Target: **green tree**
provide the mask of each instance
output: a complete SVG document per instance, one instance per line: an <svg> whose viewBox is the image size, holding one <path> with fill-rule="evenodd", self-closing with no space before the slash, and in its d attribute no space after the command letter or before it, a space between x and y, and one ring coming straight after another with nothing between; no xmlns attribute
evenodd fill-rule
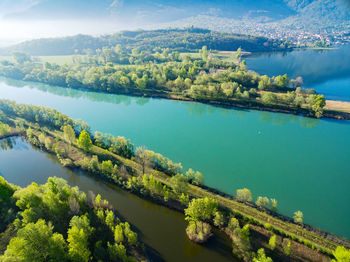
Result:
<svg viewBox="0 0 350 262"><path fill-rule="evenodd" d="M238 189L236 192L236 196L237 200L244 202L249 202L253 200L252 194L250 190L246 188L242 188L244 189Z"/></svg>
<svg viewBox="0 0 350 262"><path fill-rule="evenodd" d="M91 253L89 249L88 242L89 237L92 231L89 220L87 216L83 216L79 217L76 216L71 219L70 226L68 230L68 235L67 240L69 244L68 247L69 248L68 253L71 260L76 262L81 261L89 261Z"/></svg>
<svg viewBox="0 0 350 262"><path fill-rule="evenodd" d="M322 117L323 113L323 109L326 104L326 101L324 95L309 95L306 100L307 104L308 102L309 107L314 113L315 117L319 118Z"/></svg>
<svg viewBox="0 0 350 262"><path fill-rule="evenodd" d="M208 59L208 53L207 46L203 46L201 50L200 49L200 53L202 60L207 61Z"/></svg>
<svg viewBox="0 0 350 262"><path fill-rule="evenodd" d="M350 262L350 250L347 249L343 246L338 246L335 251L332 252L333 255L335 259L332 259L332 262Z"/></svg>
<svg viewBox="0 0 350 262"><path fill-rule="evenodd" d="M106 215L105 222L108 227L112 230L113 230L115 223L114 219L115 220L114 212L111 210L105 212L107 213Z"/></svg>
<svg viewBox="0 0 350 262"><path fill-rule="evenodd" d="M195 173L193 169L191 168L189 168L185 175L188 180L193 180L195 177Z"/></svg>
<svg viewBox="0 0 350 262"><path fill-rule="evenodd" d="M239 222L235 217L231 217L230 219L227 227L231 233L233 233L238 229L240 229Z"/></svg>
<svg viewBox="0 0 350 262"><path fill-rule="evenodd" d="M278 210L277 209L277 203L278 203L276 199L272 198L270 199L271 205L271 209L274 211Z"/></svg>
<svg viewBox="0 0 350 262"><path fill-rule="evenodd" d="M257 256L253 258L253 262L273 262L273 260L269 257L266 256L265 251L263 248L260 248L257 252Z"/></svg>
<svg viewBox="0 0 350 262"><path fill-rule="evenodd" d="M146 174L145 173L146 168L152 166L153 162L152 160L153 160L152 156L151 151L148 150L144 147L137 147L136 150L135 155L136 155L135 159L142 167L142 175Z"/></svg>
<svg viewBox="0 0 350 262"><path fill-rule="evenodd" d="M76 226L74 226L68 230L68 236L67 240L69 243L69 255L71 260L76 262L81 261L89 261L89 258L91 253L88 247L88 237L84 230L82 229L79 230Z"/></svg>
<svg viewBox="0 0 350 262"><path fill-rule="evenodd" d="M132 245L137 246L138 244L138 238L137 233L133 232L130 228L130 226L128 222L125 222L124 225L124 234L127 239L129 244Z"/></svg>
<svg viewBox="0 0 350 262"><path fill-rule="evenodd" d="M288 256L292 255L291 254L291 243L289 240L288 242L284 248L284 253Z"/></svg>
<svg viewBox="0 0 350 262"><path fill-rule="evenodd" d="M264 92L261 96L261 101L265 104L275 104L277 101L277 97L274 93L270 92Z"/></svg>
<svg viewBox="0 0 350 262"><path fill-rule="evenodd" d="M67 126L63 126L63 131L65 140L69 142L70 144L74 143L76 139L76 135L74 130L71 125L65 125Z"/></svg>
<svg viewBox="0 0 350 262"><path fill-rule="evenodd" d="M240 237L241 235L242 240L246 241L248 244L250 241L250 228L249 224L246 224L246 225L242 227Z"/></svg>
<svg viewBox="0 0 350 262"><path fill-rule="evenodd" d="M212 199L207 197L205 198L193 199L189 204L188 208L186 209L185 210L186 220L196 222L200 220L202 221L209 220L214 215L217 210L218 204L217 200Z"/></svg>
<svg viewBox="0 0 350 262"><path fill-rule="evenodd" d="M271 86L271 79L266 75L264 75L260 77L260 80L258 85L258 89L261 90L266 90L270 88Z"/></svg>
<svg viewBox="0 0 350 262"><path fill-rule="evenodd" d="M112 162L110 161L112 160L108 160L106 161L102 161L101 165L101 169L103 173L103 174L107 175L111 175L113 173L113 169L114 167Z"/></svg>
<svg viewBox="0 0 350 262"><path fill-rule="evenodd" d="M170 178L170 183L171 181L172 187L173 189L176 194L187 193L189 186L189 185L186 178L181 174L178 174Z"/></svg>
<svg viewBox="0 0 350 262"><path fill-rule="evenodd" d="M281 76L282 75L280 75L274 78L274 83L279 87L286 87L288 86L290 81L287 75L288 74L285 74Z"/></svg>
<svg viewBox="0 0 350 262"><path fill-rule="evenodd" d="M121 243L113 245L110 245L110 243L108 243L108 251L112 262L113 261L121 261L125 262L129 260L128 259L125 246Z"/></svg>
<svg viewBox="0 0 350 262"><path fill-rule="evenodd" d="M4 125L1 121L0 124L0 135L6 135L10 133L11 129L9 125L5 124Z"/></svg>
<svg viewBox="0 0 350 262"><path fill-rule="evenodd" d="M198 185L202 185L204 182L204 178L202 174L203 173L201 173L198 171L197 171L194 176L194 183Z"/></svg>
<svg viewBox="0 0 350 262"><path fill-rule="evenodd" d="M16 237L12 238L2 259L2 261L46 261L64 261L67 259L65 250L66 248L66 243L62 235L57 233L53 233L53 227L46 225L45 220L39 220L35 223L29 223L23 228L19 229Z"/></svg>
<svg viewBox="0 0 350 262"><path fill-rule="evenodd" d="M77 138L77 143L79 147L86 151L89 151L92 146L92 142L89 133L84 130L80 133L78 140Z"/></svg>
<svg viewBox="0 0 350 262"><path fill-rule="evenodd" d="M187 206L189 202L189 195L187 194L182 193L180 197L179 198L180 202L185 206Z"/></svg>
<svg viewBox="0 0 350 262"><path fill-rule="evenodd" d="M299 210L295 212L293 218L293 219L295 223L303 223L303 213Z"/></svg>
<svg viewBox="0 0 350 262"><path fill-rule="evenodd" d="M30 62L32 60L29 54L22 52L13 52L12 55L15 61L19 64L23 64L25 62Z"/></svg>
<svg viewBox="0 0 350 262"><path fill-rule="evenodd" d="M114 232L114 238L116 243L120 243L124 241L124 237L123 228L121 224L117 224L119 225L116 225Z"/></svg>
<svg viewBox="0 0 350 262"><path fill-rule="evenodd" d="M274 235L270 237L269 242L269 246L271 250L274 250L276 246L276 235Z"/></svg>
<svg viewBox="0 0 350 262"><path fill-rule="evenodd" d="M225 220L224 216L221 212L217 211L216 211L214 215L213 221L215 226L220 227L221 227L225 224Z"/></svg>
<svg viewBox="0 0 350 262"><path fill-rule="evenodd" d="M259 196L257 199L256 204L257 206L267 209L269 208L270 201L269 200L267 197L263 197Z"/></svg>

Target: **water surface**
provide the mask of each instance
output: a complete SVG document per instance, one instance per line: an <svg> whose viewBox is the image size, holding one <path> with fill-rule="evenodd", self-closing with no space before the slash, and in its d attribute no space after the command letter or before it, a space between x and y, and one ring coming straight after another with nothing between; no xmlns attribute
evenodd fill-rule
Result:
<svg viewBox="0 0 350 262"><path fill-rule="evenodd" d="M28 185L33 181L39 184L45 183L48 177L53 176L61 177L68 181L71 186L77 186L86 193L91 189L95 194L100 193L103 198L108 200L119 213L125 219L135 226L142 241L148 245L148 250L151 254L152 261L196 261L200 262L205 261L239 261L232 256L230 241L224 236L212 238L207 244L203 246L195 244L188 240L185 232L186 224L183 214L144 200L121 189L108 183L99 180L89 175L85 172L77 171L72 171L66 168L63 168L53 156L35 149L30 144L18 137L0 140L0 175L10 182L24 187Z"/></svg>
<svg viewBox="0 0 350 262"><path fill-rule="evenodd" d="M324 50L297 50L290 52L276 52L255 54L246 58L248 68L262 74L266 74L270 76L277 75L282 75L287 73L289 77L294 78L301 76L304 81L304 87L313 88L320 93L325 94L327 99L333 99L337 100L350 101L350 44L336 49Z"/></svg>
<svg viewBox="0 0 350 262"><path fill-rule="evenodd" d="M186 169L190 167L203 172L206 184L232 194L239 188L247 187L252 191L255 199L259 196L266 196L277 199L279 212L291 216L299 209L303 212L305 222L350 239L350 194L349 190L350 180L350 121L320 120L293 115L249 110L225 109L197 103L135 97L89 92L44 85L35 83L30 84L23 82L2 80L0 84L0 98L7 98L23 103L50 106L76 119L81 118L91 125L92 129L130 138L136 145L144 145L148 148L161 153L177 162L181 162Z"/></svg>

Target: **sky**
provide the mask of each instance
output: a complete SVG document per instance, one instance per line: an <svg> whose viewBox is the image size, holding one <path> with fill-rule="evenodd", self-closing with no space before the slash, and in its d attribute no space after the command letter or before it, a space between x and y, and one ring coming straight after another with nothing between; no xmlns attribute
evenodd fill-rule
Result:
<svg viewBox="0 0 350 262"><path fill-rule="evenodd" d="M306 4L315 0L0 0L0 46L4 46L12 43L34 38L64 36L81 33L95 35L107 34L123 30L159 28L162 23L167 23L181 19L202 14L207 15L241 19L245 17L268 16L272 19L280 19L295 14L295 4ZM341 1L350 1L350 0L337 0Z"/></svg>
<svg viewBox="0 0 350 262"><path fill-rule="evenodd" d="M0 0L0 46L4 46L11 43L34 38L73 35L79 33L97 35L112 33L120 30L147 29L156 27L160 24L200 14L225 16L238 18L243 14L251 14L255 12L262 13L267 12L274 13L278 8L278 12L281 17L291 12L286 6L283 1L269 0L218 0L216 1L208 0L95 0Z"/></svg>

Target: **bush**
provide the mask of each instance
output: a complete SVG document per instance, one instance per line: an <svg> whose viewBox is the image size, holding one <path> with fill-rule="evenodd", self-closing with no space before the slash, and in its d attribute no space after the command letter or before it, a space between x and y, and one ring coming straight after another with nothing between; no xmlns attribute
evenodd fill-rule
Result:
<svg viewBox="0 0 350 262"><path fill-rule="evenodd" d="M276 246L276 235L274 235L270 237L269 242L269 246L271 250L274 250Z"/></svg>
<svg viewBox="0 0 350 262"><path fill-rule="evenodd" d="M253 200L252 194L250 190L246 188L242 188L244 189L238 189L236 193L236 196L237 200L244 202L249 202Z"/></svg>

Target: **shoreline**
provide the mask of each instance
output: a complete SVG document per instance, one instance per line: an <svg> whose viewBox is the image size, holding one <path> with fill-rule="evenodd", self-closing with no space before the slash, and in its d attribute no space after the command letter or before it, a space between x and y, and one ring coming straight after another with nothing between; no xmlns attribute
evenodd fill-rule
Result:
<svg viewBox="0 0 350 262"><path fill-rule="evenodd" d="M125 90L119 89L118 91L110 92L99 90L94 90L82 87L82 88L77 87L57 86L62 88L69 89L78 90L86 92L93 92L107 94L125 95L129 96L162 99L166 99L178 101L194 102L231 109L242 109L264 111L297 115L301 115L304 117L316 118L310 114L310 110L303 108L291 108L281 105L270 105L268 106L258 101L248 100L235 100L225 101L205 99L196 99L174 94L169 94L163 91L153 90L139 90L128 88L123 89ZM323 115L320 119L324 118L340 120L350 120L350 102L335 100L326 100L326 104ZM5 79L11 79L31 83L40 83L49 86L53 86L52 84L34 81L28 81L20 79L10 78L1 76ZM341 103L346 105L347 111L341 111L334 107L334 103ZM332 107L327 107L327 103L331 102Z"/></svg>
<svg viewBox="0 0 350 262"><path fill-rule="evenodd" d="M251 202L241 202L235 199L235 197L216 188L205 185L191 185L210 194L215 195L228 201L235 201L244 206L255 209L256 211L266 213L267 215L286 223L293 224L299 226L303 229L311 233L313 233L323 238L338 244L343 245L348 248L350 248L350 242L347 238L338 236L334 234L308 224L296 224L292 218L280 213L271 210L258 207L255 203ZM114 185L122 189L143 199L170 209L179 212L184 213L184 207L177 201L170 199L166 202L162 198L157 195L145 195L138 191L131 189L127 188L122 184L117 183L113 180L103 175L94 173L74 164L69 166L62 166L73 171L79 170L91 175L98 179ZM47 153L53 156L58 159L55 153L32 143L28 141L24 132L19 132L10 134L5 137L0 137L0 140L13 137L23 137L25 141L37 149ZM109 153L115 158L116 155L113 153ZM157 172L162 173L161 171L155 170ZM51 133L49 135L54 137ZM251 225L260 226L255 224L254 224ZM218 230L222 230L219 227ZM242 219L245 220L244 216ZM253 220L255 218L252 216Z"/></svg>

